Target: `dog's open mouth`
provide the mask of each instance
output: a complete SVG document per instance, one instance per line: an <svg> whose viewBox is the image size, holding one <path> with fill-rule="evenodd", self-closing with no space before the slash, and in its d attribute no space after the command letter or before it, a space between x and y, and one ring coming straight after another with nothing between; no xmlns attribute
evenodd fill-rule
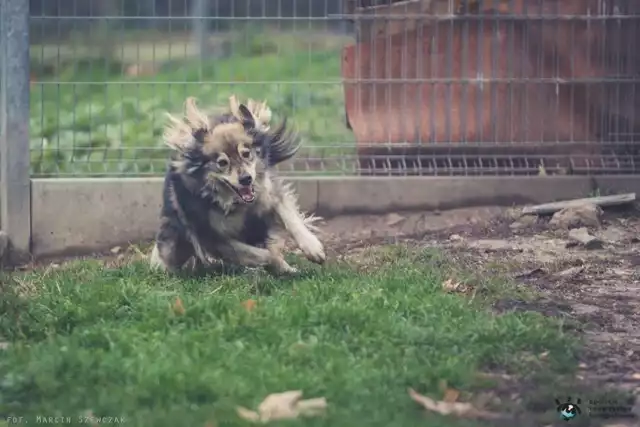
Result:
<svg viewBox="0 0 640 427"><path fill-rule="evenodd" d="M254 189L252 185L247 186L235 187L234 186L235 191L242 201L246 203L250 203L254 201L255 199L255 193Z"/></svg>

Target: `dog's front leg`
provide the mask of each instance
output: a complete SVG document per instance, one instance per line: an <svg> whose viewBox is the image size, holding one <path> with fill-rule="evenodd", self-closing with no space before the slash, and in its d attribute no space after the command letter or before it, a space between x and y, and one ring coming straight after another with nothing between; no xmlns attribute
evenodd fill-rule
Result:
<svg viewBox="0 0 640 427"><path fill-rule="evenodd" d="M307 259L318 264L322 264L326 259L323 245L315 235L309 230L305 224L302 216L298 209L297 204L292 194L286 193L275 207L275 211L279 218Z"/></svg>
<svg viewBox="0 0 640 427"><path fill-rule="evenodd" d="M278 235L272 234L269 238L266 245L267 250L269 250L272 256L272 260L271 264L268 269L276 272L277 273L282 273L293 274L298 272L298 270L287 263L283 256L284 242Z"/></svg>
<svg viewBox="0 0 640 427"><path fill-rule="evenodd" d="M255 267L264 266L270 264L272 259L271 253L266 249L255 247L236 240L231 240L227 242L216 244L215 248L212 248L212 252L215 252L220 258L239 265L250 267Z"/></svg>

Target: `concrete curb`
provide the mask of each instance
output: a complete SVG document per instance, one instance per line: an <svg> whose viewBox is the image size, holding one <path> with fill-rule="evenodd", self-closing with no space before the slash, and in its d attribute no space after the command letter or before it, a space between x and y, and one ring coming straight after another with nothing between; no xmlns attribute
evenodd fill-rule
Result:
<svg viewBox="0 0 640 427"><path fill-rule="evenodd" d="M550 202L558 200L585 197L597 188L604 192L640 191L640 177L623 177L550 176L544 177L316 177L288 179L299 194L301 209L327 217L350 214L379 214L396 211L436 210L487 205L507 205ZM32 206L31 239L33 256L45 256L88 253L126 243L153 239L158 224L161 199L162 178L73 179L54 178L50 179L31 179Z"/></svg>

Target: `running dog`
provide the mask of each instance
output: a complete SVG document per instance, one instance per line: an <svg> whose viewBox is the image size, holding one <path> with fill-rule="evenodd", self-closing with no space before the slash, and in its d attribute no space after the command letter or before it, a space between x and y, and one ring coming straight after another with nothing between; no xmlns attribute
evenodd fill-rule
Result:
<svg viewBox="0 0 640 427"><path fill-rule="evenodd" d="M182 268L190 259L194 259L196 265L208 265L212 258L247 267L263 266L276 273L292 273L296 271L283 257L283 231L288 232L307 259L322 265L326 258L323 245L313 232L318 230L313 224L320 218L305 215L299 210L296 196L290 186L274 178L273 167L295 155L301 144L297 133L289 129L286 118L274 129L270 129L271 111L266 104L249 100L245 106L232 96L227 113L209 116L199 109L194 98L186 99L184 117L178 118L168 114L169 122L164 131L164 142L174 151L164 181L161 223L150 258L152 268L173 272Z"/></svg>

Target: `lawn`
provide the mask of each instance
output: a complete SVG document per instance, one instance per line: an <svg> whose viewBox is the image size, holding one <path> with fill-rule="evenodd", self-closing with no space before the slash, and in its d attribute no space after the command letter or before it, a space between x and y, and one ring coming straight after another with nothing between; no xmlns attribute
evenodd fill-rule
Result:
<svg viewBox="0 0 640 427"><path fill-rule="evenodd" d="M112 47L105 53L79 43L67 46L40 45L31 47L32 70L44 74L32 83L31 104L31 158L33 173L39 176L63 175L140 174L160 174L164 171L167 152L161 139L165 111L179 112L186 96L196 96L204 108L218 108L227 104L230 94L267 100L274 111L276 120L284 115L289 116L301 132L307 147L326 148L337 154L353 151L353 138L345 123L343 92L340 70L341 48L349 39L343 36L314 32L261 33L245 31L231 39L216 42L230 53L218 58L195 59L192 47L187 40L145 42L119 41L117 34L113 34ZM143 73L131 73L131 67L139 67Z"/></svg>
<svg viewBox="0 0 640 427"><path fill-rule="evenodd" d="M150 272L141 260L113 268L96 261L80 261L56 269L50 268L6 277L0 308L0 335L10 346L0 353L0 416L17 415L32 423L38 415L74 417L89 410L97 416L123 417L130 426L248 426L235 412L236 405L253 408L270 393L301 389L306 397L326 397L329 406L325 416L294 421L286 425L397 427L417 425L458 426L480 426L485 424L425 413L406 395L409 387L439 400L442 382L462 392L460 400L471 399L482 384L476 373L493 369L519 373L538 371L572 373L577 341L564 334L556 321L536 313L493 314L486 306L491 300L512 290L501 278L481 279L452 265L439 253L393 246L369 250L358 263L332 262L321 268L293 258L303 271L295 278L277 279L258 271L191 277L172 277ZM441 284L450 278L463 281L475 290L469 295L445 293ZM507 412L512 405L496 409Z"/></svg>

